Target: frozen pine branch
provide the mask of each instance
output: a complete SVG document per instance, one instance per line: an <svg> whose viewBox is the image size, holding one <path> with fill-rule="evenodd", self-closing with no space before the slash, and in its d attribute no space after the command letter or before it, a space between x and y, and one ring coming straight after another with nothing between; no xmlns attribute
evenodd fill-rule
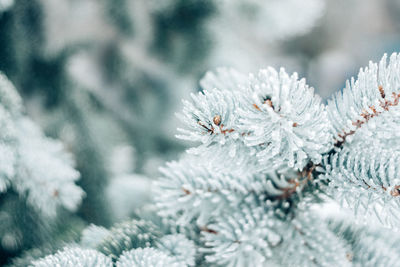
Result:
<svg viewBox="0 0 400 267"><path fill-rule="evenodd" d="M102 254L101 253L91 249L84 249L77 247L72 247L70 248L65 248L61 251L58 251L55 255L50 255L42 259L33 262L31 266L34 267L60 266L67 267L92 267L96 266L101 267L112 267L113 265L111 259Z"/></svg>
<svg viewBox="0 0 400 267"><path fill-rule="evenodd" d="M160 215L167 216L178 217L178 224L186 224L196 218L198 225L203 225L212 217L219 214L222 210L228 208L231 204L235 205L238 200L233 196L233 192L229 188L225 188L230 182L228 176L220 177L216 174L215 179L208 180L211 176L208 170L200 165L195 169L190 169L194 162L189 160L182 160L182 161L169 163L162 171L165 177L159 180L157 184L158 193L156 197L158 206L160 211Z"/></svg>
<svg viewBox="0 0 400 267"><path fill-rule="evenodd" d="M103 227L92 224L91 224L82 231L81 236L81 240L80 242L81 246L94 249L98 247L109 234L110 236L110 231L107 229Z"/></svg>
<svg viewBox="0 0 400 267"><path fill-rule="evenodd" d="M336 200L340 201L346 206L354 210L357 215L362 218L374 218L379 221L384 225L396 228L399 220L400 219L396 212L400 207L399 198L400 194L399 190L400 186L398 163L399 155L398 151L389 147L384 147L380 144L373 143L367 144L359 142L353 143L350 147L346 146L333 156L327 166L327 172L325 178L330 181L331 190Z"/></svg>
<svg viewBox="0 0 400 267"><path fill-rule="evenodd" d="M277 246L283 241L278 229L283 227L283 223L278 219L274 213L274 207L260 204L257 200L256 202L244 203L238 206L236 211L223 213L211 223L202 232L205 243L204 251L211 255L206 256L207 263L225 266L260 266L272 258L273 254L273 248Z"/></svg>
<svg viewBox="0 0 400 267"><path fill-rule="evenodd" d="M134 248L145 247L149 247L153 245L156 239L160 234L155 226L151 222L140 220L131 220L116 225L110 229L107 235L105 235L102 241L98 243L97 248L100 251L109 256L114 260L118 259L119 256L125 251Z"/></svg>
<svg viewBox="0 0 400 267"><path fill-rule="evenodd" d="M382 266L393 263L398 256L396 241L386 242L393 230L398 230L400 185L398 162L400 155L397 149L399 124L398 113L400 78L399 55L393 53L388 64L385 55L379 64L372 63L347 85L343 92L333 97L326 106L308 85L295 74L288 75L283 68L277 71L271 67L247 76L230 69L220 69L213 73L207 73L201 84L203 91L192 95L192 101L184 101L183 111L178 117L184 124L178 137L195 142L197 146L188 150L179 160L170 162L160 169L162 177L155 183L155 210L161 218L142 215L150 220L132 220L116 225L109 230L93 225L83 231L81 246L96 249L111 258L117 266L229 266ZM317 210L321 203L330 198L339 202L345 207L353 210L357 216L380 230L366 229L359 225L352 228L347 223L327 221ZM391 229L379 229L384 225Z"/></svg>
<svg viewBox="0 0 400 267"><path fill-rule="evenodd" d="M332 218L334 217L328 219L328 225L331 230L345 242L348 244L347 257L354 267L360 267L389 266L395 266L398 261L399 238L398 235L390 230L381 228L376 226L366 225L355 225L352 220L348 218Z"/></svg>
<svg viewBox="0 0 400 267"><path fill-rule="evenodd" d="M73 266L67 264L74 264L78 266L136 266L140 267L173 266L195 266L196 247L193 241L188 239L184 234L176 233L171 234L172 224L170 229L165 225L161 227L155 225L149 220L130 220L125 222L116 224L110 229L94 225L90 225L83 231L80 244L71 244L64 247L63 250L56 253L37 260L32 261L32 266L47 266L61 264L61 266Z"/></svg>
<svg viewBox="0 0 400 267"><path fill-rule="evenodd" d="M246 80L243 75L231 70L219 70L217 74L208 74L202 84L208 89L197 95L192 95L192 102L186 101L182 116L183 122L187 125L187 129L179 129L183 134L178 136L184 139L201 142L201 147L205 149L214 143L232 148L228 154L232 157L236 156L238 143L243 142L248 147L255 150L262 166L261 168L276 169L282 164L302 170L310 160L317 164L321 161L321 155L329 151L332 147L331 127L324 107L319 97L314 95L313 89L307 86L304 79L298 80L297 74L289 75L282 69L278 72L272 68L259 71L257 76L250 74ZM232 80L236 81L236 86L232 86ZM207 90L214 86L213 90ZM223 85L225 80L227 85Z"/></svg>
<svg viewBox="0 0 400 267"><path fill-rule="evenodd" d="M175 261L183 265L190 266L195 266L195 259L196 249L193 241L188 239L182 234L170 234L162 237L157 243L157 248L162 251L175 258Z"/></svg>
<svg viewBox="0 0 400 267"><path fill-rule="evenodd" d="M326 223L318 216L310 210L303 210L299 209L299 214L292 220L288 222L287 228L282 228L283 234L282 232L283 240L282 245L277 252L279 256L282 266L351 266L351 263L347 256L349 249L346 243L334 234L334 232L329 229Z"/></svg>
<svg viewBox="0 0 400 267"><path fill-rule="evenodd" d="M332 137L329 131L330 126L325 109L319 96L314 95L314 89L309 87L304 79L299 80L296 73L290 76L282 69L278 72L272 68L259 71L258 76L250 76L248 85L243 95L245 102L242 106L240 114L240 124L239 128L248 132L245 136L245 141L248 146L261 147L258 155L262 164L270 168L274 168L278 165L285 165L302 170L310 160L316 164L320 163L321 155L329 151L332 145Z"/></svg>
<svg viewBox="0 0 400 267"><path fill-rule="evenodd" d="M153 267L172 267L185 266L175 261L175 259L169 256L165 253L161 251L157 250L153 248L140 248L125 252L124 252L115 266L120 267L146 267L144 266Z"/></svg>
<svg viewBox="0 0 400 267"><path fill-rule="evenodd" d="M332 124L335 130L336 146L340 146L355 133L358 129L367 124L374 121L382 114L387 113L391 114L395 119L400 96L400 55L395 53L390 56L389 62L387 62L387 55L385 54L380 61L379 64L370 62L368 67L360 70L357 80L353 78L346 83L346 87L341 94L339 91L328 103L327 110Z"/></svg>
<svg viewBox="0 0 400 267"><path fill-rule="evenodd" d="M335 30L337 22L332 25L333 4L325 0L168 0L102 1L0 0L1 57L0 67L18 86L27 103L27 112L17 91L4 75L0 75L0 262L16 266L190 266L273 266L293 267L302 266L397 266L400 255L398 247L400 183L399 169L400 121L400 54L385 56L377 63L371 63L325 103L303 77L282 68L265 67L255 72L265 61L274 66L284 63L288 69L310 74L311 83L328 85L362 53L346 54L336 44L342 44L341 31L346 37L362 36L352 29L338 29L330 41L323 29ZM244 73L228 68L221 68L207 73L200 83L200 90L183 102L183 109L173 121L170 115L189 87L195 93L197 79L206 69L220 64L237 67ZM156 183L150 182L162 160L187 146L172 140L172 128L180 122L178 137L193 144L183 155L163 166ZM383 12L382 5L374 3L374 23L384 16L384 22L373 29L387 28L391 12ZM326 219L326 202L338 202L338 212L346 216ZM31 111L51 136L59 136L67 145L50 138L26 115ZM359 14L350 9L352 4L344 1L354 24L362 25ZM322 16L326 6L328 12L321 25L309 35L305 35ZM123 145L135 154L115 156L115 148ZM355 5L356 10L370 10L367 5ZM151 197L140 194L151 190Z"/></svg>
<svg viewBox="0 0 400 267"><path fill-rule="evenodd" d="M299 173L287 171L283 173L274 172L262 173L254 173L256 170L246 169L252 165L233 164L240 156L229 159L232 163L227 165L232 168L227 170L226 165L217 166L222 163L217 158L213 163L213 157L208 157L206 162L202 156L195 156L189 155L176 162L169 162L166 167L161 168L161 171L164 176L157 182L157 194L156 198L160 213L164 216L171 216L178 219L178 223L187 223L196 218L199 226L203 226L208 221L212 218L218 217L224 211L230 210L234 208L248 196L260 196L271 199L280 198L286 198L304 186L308 178L309 173ZM240 172L234 168L244 168ZM225 155L216 154L222 157L227 157Z"/></svg>
<svg viewBox="0 0 400 267"><path fill-rule="evenodd" d="M31 120L23 118L19 120L18 126L18 133L19 147L18 158L20 162L18 163L14 180L13 187L22 194L27 193L28 202L35 206L42 212L47 215L55 215L57 207L62 206L72 211L76 209L81 200L83 193L82 189L73 183L79 178L79 173L73 167L73 162L71 156L65 152L61 143L44 137L40 130Z"/></svg>
<svg viewBox="0 0 400 267"><path fill-rule="evenodd" d="M398 56L394 54L386 66L386 55L378 65L371 63L369 68L361 71L357 81L353 80L342 93L335 96L326 107L307 85L304 80L298 80L296 73L290 77L282 68L279 72L271 68L260 71L258 75L245 76L229 69L220 69L215 73L208 73L201 83L204 91L192 96L192 101L185 101L183 114L179 116L187 126L179 137L200 143L197 148L188 150L195 156L186 156L162 169L163 176L159 182L157 201L162 216L177 218L179 223L190 224L195 218L205 241L203 250L207 262L232 266L261 265L266 262L275 262L277 256L283 266L351 266L349 247L331 231L318 215L298 206L307 206L320 201L318 195L327 193L364 216L375 214L376 221L395 228L398 195L397 150L387 146L392 142L397 143L394 137L397 128L398 81L400 76L397 66ZM264 206L269 201L273 206ZM325 188L328 183L331 189Z"/></svg>
<svg viewBox="0 0 400 267"><path fill-rule="evenodd" d="M38 212L46 216L54 217L58 207L63 207L74 212L80 202L84 194L81 188L74 183L79 178L79 174L73 167L74 163L70 154L66 152L62 144L58 141L45 137L41 130L28 118L23 114L22 102L15 89L5 76L0 73L0 123L3 129L0 135L0 151L2 152L0 158L0 166L2 166L0 173L0 188L3 193L11 188L20 194L21 197L26 197L28 203L34 207Z"/></svg>
<svg viewBox="0 0 400 267"><path fill-rule="evenodd" d="M399 54L392 54L388 62L385 54L378 64L370 62L369 67L361 69L357 79L352 78L342 93L338 93L333 99L329 101L327 107L330 119L335 130L335 144L337 148L326 163L327 173L325 177L330 181L333 195L340 200L347 206L354 210L356 214L362 218L370 217L388 227L397 228L399 217L396 212L399 206L399 189L400 177L397 168L398 151L396 147L396 130L399 126L398 122L400 82Z"/></svg>

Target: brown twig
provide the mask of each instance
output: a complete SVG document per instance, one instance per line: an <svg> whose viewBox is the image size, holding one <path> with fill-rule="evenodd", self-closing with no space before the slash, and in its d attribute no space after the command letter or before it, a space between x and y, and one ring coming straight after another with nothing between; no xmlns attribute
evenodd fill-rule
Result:
<svg viewBox="0 0 400 267"><path fill-rule="evenodd" d="M200 229L201 231L213 234L218 234L218 232L214 230L207 227L207 226L204 226L200 227Z"/></svg>
<svg viewBox="0 0 400 267"><path fill-rule="evenodd" d="M384 112L377 111L375 107L373 106L369 106L369 109L372 110L372 113L367 112L369 111L363 110L363 112L359 115L364 119L362 120L358 120L354 122L352 122L352 125L356 126L356 129L348 132L343 132L342 134L338 134L338 135L341 140L337 140L335 144L336 147L340 147L346 142L346 138L351 135L353 135L356 131L358 129L364 124L368 122L370 119L375 117L379 115ZM384 89L382 85L381 84L378 88L378 89L383 100L379 101L379 105L384 111L388 111L390 106L397 106L399 103L400 98L400 94L392 93L393 100L390 100L386 99L386 95Z"/></svg>
<svg viewBox="0 0 400 267"><path fill-rule="evenodd" d="M207 132L211 133L209 134L214 134L214 128L211 124L209 129L204 123L203 125L203 122L199 120L200 121L197 121L198 124L207 130Z"/></svg>
<svg viewBox="0 0 400 267"><path fill-rule="evenodd" d="M315 165L311 162L300 172L298 172L298 177L294 179L291 179L287 182L293 185L282 189L283 193L279 196L278 195L278 199L286 199L290 198L293 194L297 192L298 188L301 188L305 186L308 182L313 180L313 172L315 169L317 165Z"/></svg>
<svg viewBox="0 0 400 267"><path fill-rule="evenodd" d="M189 195L192 193L187 189L182 187L182 191L183 191L185 195Z"/></svg>
<svg viewBox="0 0 400 267"><path fill-rule="evenodd" d="M395 197L400 196L400 185L397 185L389 192L391 196ZM367 186L367 189L377 190L377 188L370 185L363 179L362 178L362 182ZM388 187L387 189L386 187L382 185L381 187L383 190L387 192L388 191Z"/></svg>

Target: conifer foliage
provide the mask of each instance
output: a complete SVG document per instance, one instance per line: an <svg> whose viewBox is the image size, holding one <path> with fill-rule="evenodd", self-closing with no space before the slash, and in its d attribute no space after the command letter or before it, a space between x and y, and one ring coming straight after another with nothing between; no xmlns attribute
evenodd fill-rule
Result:
<svg viewBox="0 0 400 267"><path fill-rule="evenodd" d="M0 123L1 127L0 138L0 185L2 220L0 230L2 238L1 247L6 250L12 251L20 249L21 247L28 248L33 245L37 246L44 242L50 233L50 225L56 220L58 210L76 211L84 195L83 190L74 183L79 179L79 174L74 168L73 159L60 142L47 137L33 121L27 117L24 111L21 99L13 85L4 75L0 73ZM35 228L33 232L29 227Z"/></svg>
<svg viewBox="0 0 400 267"><path fill-rule="evenodd" d="M45 137L39 128L28 118L24 114L20 97L13 86L2 73L0 76L0 107L2 131L0 140L1 160L0 193L12 189L22 196L26 196L29 204L45 215L55 216L57 206L62 206L73 211L78 205L83 195L83 191L73 183L79 178L79 174L73 167L73 162L71 157L64 149L61 143Z"/></svg>
<svg viewBox="0 0 400 267"><path fill-rule="evenodd" d="M181 159L168 163L161 170L162 176L155 184L155 208L160 216L149 216L117 225L109 230L93 225L85 230L79 248L67 248L32 264L39 267L44 262L55 265L62 259L72 259L64 266L71 266L79 254L81 266L90 266L101 261L104 266L112 266L111 259L115 266L351 266L386 266L398 258L396 238L389 242L384 241L398 229L399 219L400 174L398 164L400 157L398 148L400 81L400 54L394 54L388 59L385 54L378 64L372 62L347 84L345 89L331 98L325 105L309 86L295 74L288 75L283 68L278 71L272 68L260 70L258 74L245 75L230 69L220 69L213 73L208 73L201 82L203 91L193 95L191 101L184 101L184 110L178 116L184 125L177 137L197 143ZM317 209L329 199L338 201L344 206L354 210L354 219L372 224L370 229L360 225L356 226L350 218L327 220ZM382 244L381 249L373 244Z"/></svg>

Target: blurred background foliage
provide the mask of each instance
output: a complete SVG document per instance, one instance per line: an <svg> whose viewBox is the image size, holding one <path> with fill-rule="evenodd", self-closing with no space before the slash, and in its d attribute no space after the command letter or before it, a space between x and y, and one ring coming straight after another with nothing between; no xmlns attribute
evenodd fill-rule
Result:
<svg viewBox="0 0 400 267"><path fill-rule="evenodd" d="M0 71L4 72L15 85L24 99L28 114L43 128L48 136L59 138L74 155L82 178L78 181L87 194L77 215L63 211L56 222L42 222L13 194L0 195L0 264L24 250L76 237L69 232L78 232L89 223L106 226L133 215L135 209L150 201L150 180L157 178L159 166L184 150L185 144L175 139L176 128L181 120L173 114L180 110L180 100L199 89L198 81L206 72L220 66L229 66L248 72L267 66L284 67L290 72L296 71L324 97L343 87L345 80L358 72L358 66L365 66L369 59L377 60L384 52L398 51L400 43L400 1L394 0L377 1L373 0L271 0L267 1L253 0L69 0L0 0ZM22 210L16 219L8 216L8 210Z"/></svg>

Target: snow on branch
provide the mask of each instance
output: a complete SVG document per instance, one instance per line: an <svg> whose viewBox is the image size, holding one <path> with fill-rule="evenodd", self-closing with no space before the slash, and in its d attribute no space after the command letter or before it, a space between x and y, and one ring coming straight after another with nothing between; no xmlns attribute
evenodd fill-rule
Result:
<svg viewBox="0 0 400 267"><path fill-rule="evenodd" d="M99 252L95 250L91 249L85 249L77 247L67 247L60 251L59 251L53 255L50 255L44 258L32 262L31 267L45 267L52 266L75 267L93 266L104 267L112 267L113 265L111 259Z"/></svg>
<svg viewBox="0 0 400 267"><path fill-rule="evenodd" d="M374 118L380 116L385 113L389 113L393 108L398 106L400 95L400 54L393 53L390 58L387 64L387 54L384 55L378 64L370 62L368 67L361 69L356 80L353 78L347 82L343 92L339 92L331 99L328 102L327 108L329 117L335 130L336 147L340 147L348 139L355 134L357 130L369 122Z"/></svg>
<svg viewBox="0 0 400 267"><path fill-rule="evenodd" d="M29 118L24 115L22 105L22 101L14 87L7 79L4 75L0 74L0 124L2 128L0 135L0 150L1 154L0 159L0 192L6 192L10 186L22 197L26 197L29 204L42 214L51 217L55 216L58 207L63 207L69 210L75 210L81 201L84 194L83 190L75 184L80 175L73 167L74 163L70 154L66 152L62 144L58 141L46 137L39 128Z"/></svg>
<svg viewBox="0 0 400 267"><path fill-rule="evenodd" d="M231 147L229 155L233 157L239 152L236 144L242 142L247 146L256 150L260 163L266 168L277 168L281 165L303 169L310 160L318 164L321 160L321 154L328 152L332 148L333 140L330 129L330 125L325 108L319 97L314 95L313 89L307 86L304 79L299 80L296 73L290 76L282 69L278 72L272 68L259 71L258 75L250 74L245 80L243 75L229 69L221 69L215 74L207 74L201 84L207 89L197 95L192 95L192 101L184 101L185 108L180 116L186 125L186 129L178 129L183 133L177 137L188 140L202 142L201 148L205 150L212 145Z"/></svg>
<svg viewBox="0 0 400 267"><path fill-rule="evenodd" d="M123 253L115 266L119 267L175 267L186 266L179 263L172 257L163 252L153 248L137 248L139 249L134 249Z"/></svg>
<svg viewBox="0 0 400 267"><path fill-rule="evenodd" d="M327 171L324 177L330 181L331 193L335 199L342 202L345 206L350 208L363 220L367 217L381 223L386 226L398 229L398 223L400 218L397 214L400 207L400 170L399 166L400 154L398 150L388 147L383 147L380 143L369 142L368 144L361 142L357 142L350 146L346 146L339 152L333 155L327 165Z"/></svg>

